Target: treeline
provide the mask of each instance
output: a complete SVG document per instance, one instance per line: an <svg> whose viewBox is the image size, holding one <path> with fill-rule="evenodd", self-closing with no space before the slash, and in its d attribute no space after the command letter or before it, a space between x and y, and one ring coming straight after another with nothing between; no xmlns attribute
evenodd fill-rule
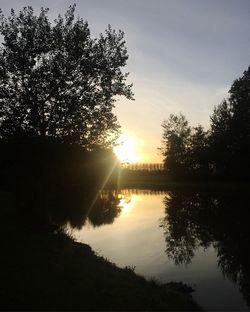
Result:
<svg viewBox="0 0 250 312"><path fill-rule="evenodd" d="M250 66L240 78L234 81L229 91L228 97L215 107L210 118L210 126L207 131L200 125L192 128L183 114L175 115L171 114L168 119L163 122L163 145L161 149L164 159L164 167L167 173L174 179L198 179L196 178L217 179L248 180L250 177L250 76Z"/></svg>
<svg viewBox="0 0 250 312"><path fill-rule="evenodd" d="M121 168L124 169L135 171L141 170L152 171L160 171L164 169L164 167L163 163L125 163L121 165Z"/></svg>

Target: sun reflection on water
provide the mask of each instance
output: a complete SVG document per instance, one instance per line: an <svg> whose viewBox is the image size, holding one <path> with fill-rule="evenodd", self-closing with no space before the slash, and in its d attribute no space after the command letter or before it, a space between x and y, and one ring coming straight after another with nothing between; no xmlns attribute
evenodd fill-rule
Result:
<svg viewBox="0 0 250 312"><path fill-rule="evenodd" d="M119 194L120 199L119 206L121 209L121 214L120 216L126 215L130 213L136 202L140 201L140 196L138 195L125 195L121 193L122 194Z"/></svg>

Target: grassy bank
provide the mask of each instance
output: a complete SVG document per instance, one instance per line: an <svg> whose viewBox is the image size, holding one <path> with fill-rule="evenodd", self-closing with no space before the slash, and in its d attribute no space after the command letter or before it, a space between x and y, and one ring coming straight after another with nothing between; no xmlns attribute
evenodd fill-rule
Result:
<svg viewBox="0 0 250 312"><path fill-rule="evenodd" d="M61 233L54 234L43 231L36 231L31 227L26 227L24 221L16 218L16 207L7 194L2 193L0 202L4 216L1 226L2 243L1 250L1 265L3 269L1 275L0 306L1 310L127 310L161 310L168 311L199 310L198 306L192 299L189 288L184 285L172 283L163 285L153 281L148 281L142 277L137 275L129 268L122 269L103 258L96 255L89 246L75 242L73 239Z"/></svg>
<svg viewBox="0 0 250 312"><path fill-rule="evenodd" d="M133 171L127 172L126 171L121 173L119 185L120 188L131 188L146 189L169 190L174 190L178 189L185 190L196 190L209 192L210 191L248 191L250 187L250 183L242 181L235 181L203 180L188 180L178 181L174 180L167 176L162 173L146 172L137 172Z"/></svg>

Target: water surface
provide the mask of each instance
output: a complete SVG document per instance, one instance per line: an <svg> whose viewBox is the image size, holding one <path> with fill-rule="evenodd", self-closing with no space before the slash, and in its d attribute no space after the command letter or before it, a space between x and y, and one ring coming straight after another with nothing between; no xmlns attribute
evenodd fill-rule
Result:
<svg viewBox="0 0 250 312"><path fill-rule="evenodd" d="M119 192L107 192L103 197L101 213L105 217L103 221L97 218L98 210L85 223L81 229L73 229L72 233L77 240L88 244L99 254L122 267L126 266L135 267L135 272L149 278L155 278L162 282L181 281L190 285L195 289L193 296L206 310L248 310L250 283L250 274L248 249L250 236L250 231L248 227L248 212L249 202L247 194L240 203L238 194L218 194L197 193L127 190L123 190ZM110 209L109 202L110 197L112 201L112 209ZM111 212L112 216L108 217Z"/></svg>

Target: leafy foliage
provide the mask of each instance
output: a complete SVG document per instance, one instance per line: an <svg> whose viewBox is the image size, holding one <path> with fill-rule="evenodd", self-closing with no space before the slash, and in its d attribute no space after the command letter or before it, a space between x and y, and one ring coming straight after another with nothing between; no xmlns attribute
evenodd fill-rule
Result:
<svg viewBox="0 0 250 312"><path fill-rule="evenodd" d="M211 145L213 152L213 160L216 166L217 173L222 176L228 176L238 178L248 178L250 175L250 167L249 163L250 151L250 67L248 70L244 72L242 77L234 81L229 91L229 95L228 99L223 101L214 111L211 117Z"/></svg>
<svg viewBox="0 0 250 312"><path fill-rule="evenodd" d="M164 130L163 135L163 145L162 152L165 158L164 163L165 167L171 175L172 174L179 176L184 174L186 154L187 146L191 130L188 124L188 122L183 114L175 115L171 114L169 118L163 122L162 126Z"/></svg>
<svg viewBox="0 0 250 312"><path fill-rule="evenodd" d="M164 130L163 135L163 144L162 153L163 151L165 169L173 178L177 179L187 177L195 176L207 173L208 167L206 161L206 154L208 143L208 132L204 131L203 127L199 125L193 128L190 127L187 120L183 114L175 115L171 114L169 118L163 122L162 126Z"/></svg>
<svg viewBox="0 0 250 312"><path fill-rule="evenodd" d="M48 9L41 8L40 14L36 16L31 6L25 7L17 15L12 8L9 18L5 18L1 11L0 18L0 34L4 37L0 53L0 137L5 140L15 137L43 137L65 143L77 143L89 149L96 145L110 146L115 139L119 129L117 119L112 110L114 106L115 96L122 95L129 99L133 98L131 85L126 84L128 73L123 73L121 69L126 63L128 56L122 31L117 32L110 27L96 39L91 38L88 23L80 18L74 19L75 6L70 6L64 17L60 15L52 24L48 17Z"/></svg>
<svg viewBox="0 0 250 312"><path fill-rule="evenodd" d="M191 178L212 177L227 179L250 179L250 166L249 162L250 154L250 67L244 73L242 77L234 81L229 92L229 96L222 103L215 107L210 119L211 121L210 128L207 132L199 125L198 127L190 128L186 119L182 114L178 115L171 115L167 120L163 122L163 146L162 151L167 172L171 174L175 178L183 178L187 177Z"/></svg>

